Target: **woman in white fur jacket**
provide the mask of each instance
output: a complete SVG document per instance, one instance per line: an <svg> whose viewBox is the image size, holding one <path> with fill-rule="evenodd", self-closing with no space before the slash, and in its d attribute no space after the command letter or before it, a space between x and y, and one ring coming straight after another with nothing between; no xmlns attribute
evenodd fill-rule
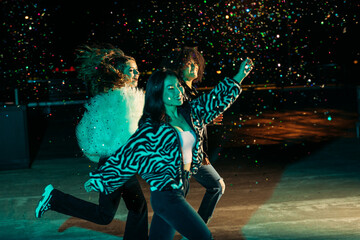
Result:
<svg viewBox="0 0 360 240"><path fill-rule="evenodd" d="M80 64L78 68L79 77L85 80L92 97L85 106L86 110L76 129L78 143L85 156L94 162L98 162L98 168L103 164L105 159L113 154L118 148L124 144L135 131L144 106L144 93L137 88L139 73L135 59L124 54L121 50L108 45L94 47L84 46L78 50L78 60ZM124 239L148 239L148 219L147 204L137 177L133 176L121 187L109 195L99 193L99 204L88 202L57 190L51 184L47 185L35 211L36 218L41 218L46 211L51 210L90 221L99 224L108 225L113 219L122 197L128 209L127 223L125 228Z"/></svg>

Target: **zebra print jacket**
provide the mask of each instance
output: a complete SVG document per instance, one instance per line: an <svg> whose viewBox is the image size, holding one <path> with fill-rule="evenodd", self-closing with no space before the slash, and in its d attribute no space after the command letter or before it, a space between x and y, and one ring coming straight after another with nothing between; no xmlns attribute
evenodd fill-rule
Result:
<svg viewBox="0 0 360 240"><path fill-rule="evenodd" d="M144 122L124 145L119 148L98 170L90 173L90 185L93 190L103 192L108 194L114 191L121 186L132 176L137 173L149 184L152 191L157 190L180 189L183 183L181 179L182 169L182 155L179 137L175 129L169 123L164 123L155 128L150 119ZM227 77L209 92L189 102L184 103L178 110L184 117L196 134L196 141L193 151L192 163L190 172L192 174L196 173L202 161L203 155L202 144L204 127L229 107L237 98L241 92L241 87L237 82Z"/></svg>

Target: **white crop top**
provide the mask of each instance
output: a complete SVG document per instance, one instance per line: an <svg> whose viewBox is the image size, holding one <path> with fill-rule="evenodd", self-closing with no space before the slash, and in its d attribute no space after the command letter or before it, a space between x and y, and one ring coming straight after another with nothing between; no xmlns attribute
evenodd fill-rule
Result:
<svg viewBox="0 0 360 240"><path fill-rule="evenodd" d="M192 150L195 144L196 139L196 135L192 132L194 131L181 131L183 132L178 131L181 145L182 149L183 161L184 164L187 164L192 162Z"/></svg>

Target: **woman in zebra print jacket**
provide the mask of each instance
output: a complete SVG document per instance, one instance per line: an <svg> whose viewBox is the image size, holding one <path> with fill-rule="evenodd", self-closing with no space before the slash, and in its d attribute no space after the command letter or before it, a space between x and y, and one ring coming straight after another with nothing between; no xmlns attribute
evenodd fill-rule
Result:
<svg viewBox="0 0 360 240"><path fill-rule="evenodd" d="M139 123L139 128L117 152L107 159L106 163L95 172L90 173L90 179L85 184L85 190L90 191L99 191L109 194L125 183L130 177L137 173L150 185L151 195L151 204L154 211L150 231L149 239L172 239L176 230L181 234L189 239L212 239L211 233L204 222L195 210L186 202L185 197L189 188L188 182L190 175L197 172L203 157L202 149L203 131L204 127L230 106L237 98L241 92L240 84L253 68L253 62L247 58L241 65L239 71L233 79L227 77L211 91L183 105L183 89L175 73L171 71L157 71L149 78L146 89L144 111ZM189 156L186 143L191 142L190 159L185 156ZM186 137L181 133L190 132ZM194 141L190 141L191 135Z"/></svg>

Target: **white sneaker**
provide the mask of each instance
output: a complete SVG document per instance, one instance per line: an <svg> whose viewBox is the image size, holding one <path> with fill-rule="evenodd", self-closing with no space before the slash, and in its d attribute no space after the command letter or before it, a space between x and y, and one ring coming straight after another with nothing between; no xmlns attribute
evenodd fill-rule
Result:
<svg viewBox="0 0 360 240"><path fill-rule="evenodd" d="M39 202L35 211L35 217L37 218L41 218L46 211L50 209L50 204L49 202L52 197L52 196L51 192L54 190L53 186L50 184L45 187L44 192L42 195L42 197Z"/></svg>

